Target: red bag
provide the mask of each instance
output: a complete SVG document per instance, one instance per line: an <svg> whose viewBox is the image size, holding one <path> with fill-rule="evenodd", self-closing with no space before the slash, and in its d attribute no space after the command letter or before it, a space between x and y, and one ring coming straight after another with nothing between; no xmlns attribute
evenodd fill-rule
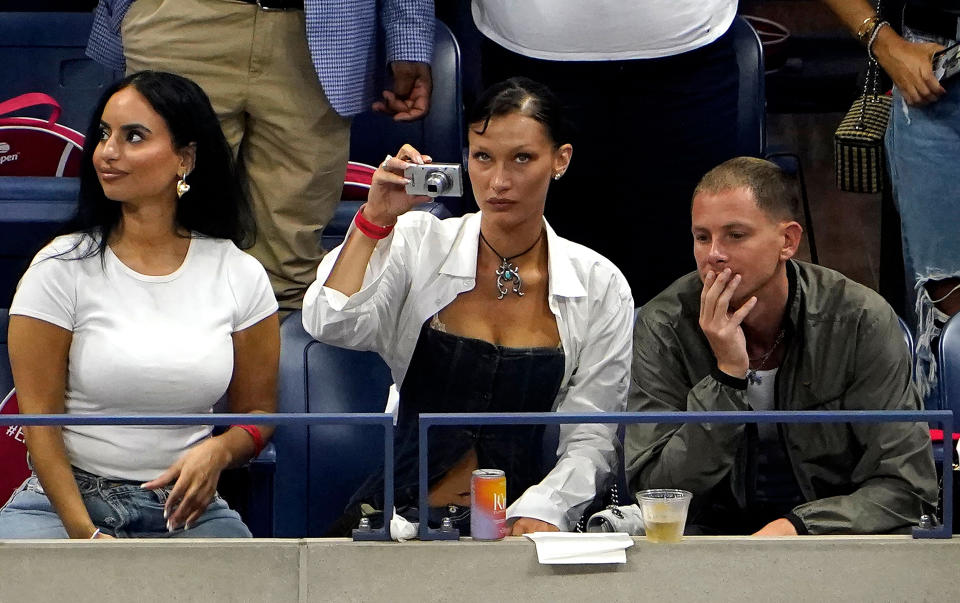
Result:
<svg viewBox="0 0 960 603"><path fill-rule="evenodd" d="M46 120L29 117L0 117L0 172L0 176L75 176L79 175L84 136L77 131L56 123L62 110L55 99L43 93L28 93L0 103L0 116L7 115L29 107L46 105L52 107L50 118Z"/></svg>
<svg viewBox="0 0 960 603"><path fill-rule="evenodd" d="M15 490L30 476L31 472L27 465L24 433L21 426L13 425L0 427L0 471L0 505L6 502ZM0 414L20 414L15 390L12 390L0 404Z"/></svg>

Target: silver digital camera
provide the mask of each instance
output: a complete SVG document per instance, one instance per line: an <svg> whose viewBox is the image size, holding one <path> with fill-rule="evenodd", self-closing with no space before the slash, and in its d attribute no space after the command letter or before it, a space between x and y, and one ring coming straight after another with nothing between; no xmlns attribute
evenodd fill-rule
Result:
<svg viewBox="0 0 960 603"><path fill-rule="evenodd" d="M411 181L406 186L406 193L410 195L425 195L431 197L445 196L454 197L459 197L463 195L461 164L439 163L422 164L411 164L404 170L404 176Z"/></svg>

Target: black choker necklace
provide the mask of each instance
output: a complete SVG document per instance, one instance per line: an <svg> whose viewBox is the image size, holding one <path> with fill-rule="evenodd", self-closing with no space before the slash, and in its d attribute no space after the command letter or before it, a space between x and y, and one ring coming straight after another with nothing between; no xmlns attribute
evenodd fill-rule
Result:
<svg viewBox="0 0 960 603"><path fill-rule="evenodd" d="M525 292L521 292L522 282L517 266L510 261L525 254L532 250L537 244L543 236L543 229L540 234L531 246L522 252L510 257L506 257L501 254L491 245L480 230L480 238L501 260L499 268L496 270L498 295L498 300L502 300L507 294L509 290L505 282L513 283L512 290L519 296L523 296Z"/></svg>

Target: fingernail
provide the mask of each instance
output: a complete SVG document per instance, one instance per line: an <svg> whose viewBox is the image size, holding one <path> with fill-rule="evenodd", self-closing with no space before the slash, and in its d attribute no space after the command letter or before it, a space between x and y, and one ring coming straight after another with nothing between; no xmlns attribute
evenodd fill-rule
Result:
<svg viewBox="0 0 960 603"><path fill-rule="evenodd" d="M408 178L404 178L405 183L408 184L412 182L412 180Z"/></svg>
<svg viewBox="0 0 960 603"><path fill-rule="evenodd" d="M734 280L737 281L739 281L741 279L741 275L738 274L734 276Z"/></svg>
<svg viewBox="0 0 960 603"><path fill-rule="evenodd" d="M174 528L171 521L169 519L166 523L166 526L168 530L168 532L173 532L174 530Z"/></svg>
<svg viewBox="0 0 960 603"><path fill-rule="evenodd" d="M146 489L146 483L141 483L139 487L142 489Z"/></svg>
<svg viewBox="0 0 960 603"><path fill-rule="evenodd" d="M186 523L184 527L184 529L185 531L190 530L191 526L191 524L190 523Z"/></svg>
<svg viewBox="0 0 960 603"><path fill-rule="evenodd" d="M425 164L421 156L417 158L417 163L421 165Z"/></svg>

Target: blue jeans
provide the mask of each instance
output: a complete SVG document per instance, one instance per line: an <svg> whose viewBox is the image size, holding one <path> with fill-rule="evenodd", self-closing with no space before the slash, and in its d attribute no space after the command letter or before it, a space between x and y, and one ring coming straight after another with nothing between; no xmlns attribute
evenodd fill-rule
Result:
<svg viewBox="0 0 960 603"><path fill-rule="evenodd" d="M931 346L939 331L934 319L943 320L924 286L928 281L960 276L960 239L957 235L960 222L960 189L957 184L957 169L960 165L960 78L943 83L948 93L935 102L921 107L906 106L898 89L894 89L890 125L885 139L894 196L901 219L904 260L907 281L914 289L916 307L917 339L917 360L916 375L922 394L926 395L935 390L936 376ZM904 28L904 37L912 41L930 41L948 45L951 41Z"/></svg>
<svg viewBox="0 0 960 603"><path fill-rule="evenodd" d="M172 488L149 490L140 489L139 483L102 478L75 468L74 473L80 493L93 523L105 533L121 538L211 538L252 537L237 512L230 509L224 500L217 495L199 519L188 530L180 529L168 533L163 515L165 502ZM37 477L33 475L25 481L0 511L0 539L35 539L68 538L65 527L42 488Z"/></svg>

